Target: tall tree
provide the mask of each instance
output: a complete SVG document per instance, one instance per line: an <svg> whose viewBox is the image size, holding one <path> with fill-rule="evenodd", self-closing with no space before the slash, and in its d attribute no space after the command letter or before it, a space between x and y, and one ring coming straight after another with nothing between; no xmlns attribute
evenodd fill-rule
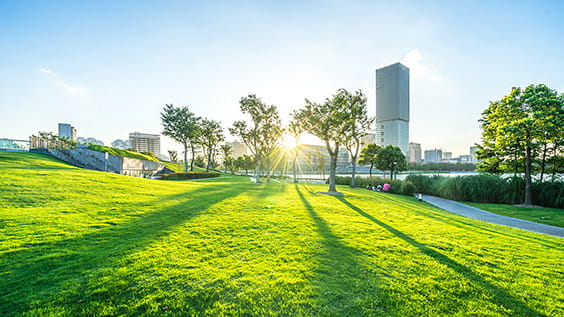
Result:
<svg viewBox="0 0 564 317"><path fill-rule="evenodd" d="M206 158L206 172L208 172L212 161L216 151L219 144L224 141L223 129L218 121L210 120L204 118L201 120L200 127L200 134L199 143L202 147L204 151Z"/></svg>
<svg viewBox="0 0 564 317"><path fill-rule="evenodd" d="M255 157L257 162L256 177L256 183L260 183L261 170L265 161L267 161L271 154L278 145L282 132L281 122L277 108L273 105L267 105L261 101L262 100L253 94L241 98L240 103L240 108L243 113L251 116L251 125L244 121L237 121L233 123L233 127L228 129L231 134L240 138L242 142L246 145Z"/></svg>
<svg viewBox="0 0 564 317"><path fill-rule="evenodd" d="M367 135L371 125L374 121L374 118L369 117L367 111L367 101L365 96L360 89L354 93L351 93L344 89L340 89L340 93L338 93L338 97L336 102L340 102L344 103L344 109L346 109L347 118L346 121L346 128L344 144L349 153L352 165L352 172L351 187L355 188L356 165L360 149L362 145L362 138Z"/></svg>
<svg viewBox="0 0 564 317"><path fill-rule="evenodd" d="M340 89L331 99L327 98L323 104L314 103L306 99L305 108L293 112L293 119L302 123L305 130L322 140L325 144L330 157L330 167L329 192L332 193L337 192L335 182L336 170L339 148L346 140L346 133L348 125L347 120L348 116L346 107L346 103L342 102L344 90Z"/></svg>
<svg viewBox="0 0 564 317"><path fill-rule="evenodd" d="M224 171L226 174L228 165L226 162L230 162L230 158L232 158L232 152L233 154L232 146L228 144L224 144L220 146L220 149L223 160Z"/></svg>
<svg viewBox="0 0 564 317"><path fill-rule="evenodd" d="M551 158L547 157L549 147L555 148L554 155L558 155L562 145L562 130L564 130L564 98L555 91L544 85L531 85L523 89L514 87L509 94L498 101L493 101L483 113L480 121L482 129L482 143L479 149L479 157L484 157L494 162L500 162L499 167L500 171L506 171L510 168L524 167L525 189L524 205L532 205L532 185L533 163L536 160L541 162L541 173L544 173L544 163ZM485 167L490 167L486 164L479 164L480 171Z"/></svg>
<svg viewBox="0 0 564 317"><path fill-rule="evenodd" d="M360 155L359 160L359 164L370 164L370 168L369 172L371 178L372 176L372 171L378 152L381 148L382 147L374 143L369 143L362 149Z"/></svg>
<svg viewBox="0 0 564 317"><path fill-rule="evenodd" d="M405 156L399 147L391 145L387 145L379 150L376 156L375 164L377 168L383 171L390 170L390 179L393 179L395 172L405 170L407 169L407 161Z"/></svg>
<svg viewBox="0 0 564 317"><path fill-rule="evenodd" d="M190 166L190 170L193 170L193 166L195 153L195 146L197 142L199 133L199 122L200 118L195 116L195 114L190 111L188 107L175 107L171 104L166 104L161 114L161 119L164 130L163 135L171 137L174 140L182 144L184 148L184 171L188 172L187 157L188 147L191 147L192 156Z"/></svg>

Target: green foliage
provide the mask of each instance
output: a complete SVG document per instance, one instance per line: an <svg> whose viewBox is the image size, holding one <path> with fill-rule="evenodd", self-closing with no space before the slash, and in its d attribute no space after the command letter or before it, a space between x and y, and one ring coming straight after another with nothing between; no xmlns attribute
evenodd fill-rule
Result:
<svg viewBox="0 0 564 317"><path fill-rule="evenodd" d="M347 143L347 138L346 134L350 126L350 118L347 107L348 103L347 101L350 94L344 89L339 89L335 95L333 95L331 99L327 98L323 104L314 103L306 99L304 108L293 112L293 120L301 123L305 131L309 132L320 139L326 144L327 150L331 160L330 165L329 192L336 192L335 180L336 174L336 169L339 146Z"/></svg>
<svg viewBox="0 0 564 317"><path fill-rule="evenodd" d="M317 194L325 185L280 183L259 186L249 183L248 177L224 177L194 181L172 182L134 178L76 168L45 155L0 152L0 315L7 316L344 316L559 316L564 288L561 271L563 254L562 239L486 223L450 214L408 196L383 194L361 189L342 188L346 196L338 197Z"/></svg>
<svg viewBox="0 0 564 317"><path fill-rule="evenodd" d="M105 152L115 156L117 156L145 160L151 161L160 162L154 155L150 155L137 152L128 150L123 150L106 146L94 144L88 144L88 148L100 152Z"/></svg>
<svg viewBox="0 0 564 317"><path fill-rule="evenodd" d="M375 163L378 152L381 148L382 147L374 143L369 143L362 149L360 155L358 163L362 165L370 165L370 168L369 173L371 177L372 175L372 170Z"/></svg>
<svg viewBox="0 0 564 317"><path fill-rule="evenodd" d="M415 187L412 183L408 181L396 180L392 180L379 177L357 177L355 181L356 186L360 188L366 188L370 185L373 186L382 185L388 182L391 186L388 192L391 193L412 196L416 192ZM352 182L351 177L347 176L336 176L336 183L342 185L348 185L350 186Z"/></svg>
<svg viewBox="0 0 564 317"><path fill-rule="evenodd" d="M257 161L256 182L260 182L261 171L263 167L262 163L268 159L278 145L283 132L281 124L281 120L275 105L267 105L259 98L253 94L241 98L240 103L240 109L242 113L250 115L251 119L252 125L248 125L246 121L237 121L233 123L233 127L228 129L233 136L238 136L247 147L255 156Z"/></svg>
<svg viewBox="0 0 564 317"><path fill-rule="evenodd" d="M170 161L175 162L179 161L178 160L178 155L177 151L172 150L168 150Z"/></svg>
<svg viewBox="0 0 564 317"><path fill-rule="evenodd" d="M379 149L376 155L375 165L379 170L386 171L390 171L390 178L393 178L394 172L399 171L403 171L407 169L407 161L404 155L399 147L390 144L380 149Z"/></svg>
<svg viewBox="0 0 564 317"><path fill-rule="evenodd" d="M560 156L564 147L564 97L553 90L544 85L530 85L524 89L513 88L509 94L498 101L491 102L489 106L482 114L480 121L482 129L482 143L477 154L481 161L478 166L479 170L491 173L510 172L518 172L523 171L525 176L525 189L524 204L530 205L533 199L532 194L532 175L537 161L541 174L541 179L544 175L547 163L551 157Z"/></svg>
<svg viewBox="0 0 564 317"><path fill-rule="evenodd" d="M406 180L412 183L415 187L415 192L422 193L459 201L486 203L519 204L523 201L524 194L524 179L520 177L503 178L495 175L487 175L460 176L456 177L413 175L408 175ZM560 208L564 208L564 182L537 182L532 185L534 196L533 204L547 207Z"/></svg>
<svg viewBox="0 0 564 317"><path fill-rule="evenodd" d="M160 179L165 180L185 180L196 179L211 178L218 177L221 175L218 173L200 172L196 172L190 171L192 172L182 173L178 173L164 174L160 176Z"/></svg>
<svg viewBox="0 0 564 317"><path fill-rule="evenodd" d="M202 146L206 157L206 163L205 167L207 172L210 168L216 153L218 150L218 145L225 140L223 133L223 129L219 122L207 119L203 119L200 124L200 134L198 143Z"/></svg>
<svg viewBox="0 0 564 317"><path fill-rule="evenodd" d="M194 165L200 168L205 168L206 164L205 159L201 156L197 156L194 160Z"/></svg>
<svg viewBox="0 0 564 317"><path fill-rule="evenodd" d="M195 116L195 114L190 111L188 107L175 107L171 104L166 104L161 114L161 120L164 130L163 135L168 136L177 142L182 144L184 149L184 171L188 172L187 157L188 148L190 145L192 156L190 166L190 170L193 170L194 157L195 153L195 146L198 142L198 139L200 135L200 118Z"/></svg>

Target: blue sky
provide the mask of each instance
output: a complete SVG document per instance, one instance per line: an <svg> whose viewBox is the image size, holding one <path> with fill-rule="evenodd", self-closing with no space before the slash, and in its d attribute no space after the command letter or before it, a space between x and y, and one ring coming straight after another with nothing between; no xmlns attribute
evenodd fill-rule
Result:
<svg viewBox="0 0 564 317"><path fill-rule="evenodd" d="M159 113L166 103L188 107L198 115L217 120L226 128L241 118L238 102L241 97L254 92L267 103L276 105L285 120L292 110L302 107L304 98L321 101L339 88L362 89L368 97L370 113L375 115L375 68L400 61L411 69L411 108L410 141L421 143L424 149L440 148L458 155L468 153L468 147L480 140L478 119L490 100L496 100L507 94L512 87L543 83L564 93L564 1L300 1L0 1L0 137L23 139L38 131L56 131L58 122L67 122L77 127L79 136L101 138L107 145L116 138L124 139L132 132L161 133ZM163 139L161 151L179 147L170 140Z"/></svg>

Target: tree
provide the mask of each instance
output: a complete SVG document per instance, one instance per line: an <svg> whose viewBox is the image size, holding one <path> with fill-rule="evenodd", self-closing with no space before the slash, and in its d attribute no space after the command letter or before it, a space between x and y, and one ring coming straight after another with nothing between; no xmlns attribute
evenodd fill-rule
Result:
<svg viewBox="0 0 564 317"><path fill-rule="evenodd" d="M337 101L344 103L344 109L346 109L347 118L346 121L346 131L344 135L344 146L348 151L351 159L352 167L352 172L351 187L355 188L355 182L356 166L357 160L361 146L361 139L368 134L369 126L374 122L374 118L368 117L366 101L365 96L360 89L353 94L344 89L341 89Z"/></svg>
<svg viewBox="0 0 564 317"><path fill-rule="evenodd" d="M184 171L188 172L187 159L188 148L190 145L192 156L190 166L190 170L193 170L193 166L195 153L195 146L198 140L199 132L199 122L200 118L195 116L195 114L189 111L188 107L175 107L171 104L166 104L161 115L161 119L164 130L163 135L171 137L174 140L182 144L184 148Z"/></svg>
<svg viewBox="0 0 564 317"><path fill-rule="evenodd" d="M178 158L177 151L172 150L168 150L170 160L173 162L177 162Z"/></svg>
<svg viewBox="0 0 564 317"><path fill-rule="evenodd" d="M490 171L495 168L499 171L507 171L512 169L516 172L522 167L525 179L525 188L524 205L532 205L532 184L533 162L540 162L542 176L544 176L546 162L551 160L550 155L557 156L562 152L564 123L564 98L555 91L544 85L530 85L524 89L514 87L509 94L498 101L493 101L483 113L480 122L482 130L482 143L479 148L478 157L486 159L486 163L479 163L479 170Z"/></svg>
<svg viewBox="0 0 564 317"><path fill-rule="evenodd" d="M202 119L200 125L200 137L198 143L203 147L204 153L206 157L206 172L209 172L210 164L213 160L218 144L224 141L223 129L219 122L211 120L206 119Z"/></svg>
<svg viewBox="0 0 564 317"><path fill-rule="evenodd" d="M372 171L378 152L382 147L374 143L369 143L362 149L358 163L367 165L370 164L370 168L369 173L370 173L370 177L372 177Z"/></svg>
<svg viewBox="0 0 564 317"><path fill-rule="evenodd" d="M242 97L240 101L240 108L243 113L251 115L251 126L244 121L235 121L229 130L232 135L240 137L241 141L246 145L255 157L257 162L256 177L256 183L260 183L260 178L262 165L270 156L274 149L278 146L279 140L282 134L281 122L277 108L273 105L267 105L260 100L255 94Z"/></svg>
<svg viewBox="0 0 564 317"><path fill-rule="evenodd" d="M341 101L344 97L345 89L341 89L330 99L327 98L323 104L314 103L306 99L306 104L304 108L293 112L293 119L302 123L305 130L322 140L325 144L330 157L330 168L329 193L337 193L335 183L336 169L339 146L343 144L346 140L345 134L348 128L346 103Z"/></svg>
<svg viewBox="0 0 564 317"><path fill-rule="evenodd" d="M393 179L393 174L397 171L407 170L407 162L405 156L399 147L391 145L387 145L379 150L376 156L375 164L377 168L383 171L390 170L390 179Z"/></svg>
<svg viewBox="0 0 564 317"><path fill-rule="evenodd" d="M231 157L232 159L232 152L233 154L232 146L228 144L224 144L220 146L220 150L222 155L223 160L224 172L227 172L227 166L226 161L228 162Z"/></svg>

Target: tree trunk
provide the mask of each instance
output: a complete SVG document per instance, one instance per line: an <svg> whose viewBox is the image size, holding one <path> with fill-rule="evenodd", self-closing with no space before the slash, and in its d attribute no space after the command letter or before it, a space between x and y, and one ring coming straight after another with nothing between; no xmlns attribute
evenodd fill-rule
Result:
<svg viewBox="0 0 564 317"><path fill-rule="evenodd" d="M330 165L330 169L329 192L336 192L336 186L335 182L336 174L336 170L337 160L338 150L335 151L337 152L330 156L330 161L331 161Z"/></svg>
<svg viewBox="0 0 564 317"><path fill-rule="evenodd" d="M206 168L206 173L210 171L209 170L211 159L211 154L212 156L211 149L208 153Z"/></svg>
<svg viewBox="0 0 564 317"><path fill-rule="evenodd" d="M546 156L548 149L547 150L548 145L546 144L544 144L543 154L542 156L541 165L541 169L540 182L543 182L543 179L545 171L546 160Z"/></svg>
<svg viewBox="0 0 564 317"><path fill-rule="evenodd" d="M369 173L370 177L372 177L372 175L373 163L371 163Z"/></svg>
<svg viewBox="0 0 564 317"><path fill-rule="evenodd" d="M184 144L184 173L187 173L188 169L187 152L188 148L187 144Z"/></svg>
<svg viewBox="0 0 564 317"><path fill-rule="evenodd" d="M526 150L526 155L525 176L525 194L524 205L532 205L532 193L531 189L532 185L532 179L531 175L532 173L531 169L532 165L531 151L531 147L527 145Z"/></svg>
<svg viewBox="0 0 564 317"><path fill-rule="evenodd" d="M349 187L354 188L356 187L355 183L356 167L356 157L351 157L352 163L352 173L351 186Z"/></svg>
<svg viewBox="0 0 564 317"><path fill-rule="evenodd" d="M190 171L193 171L193 165L195 157L195 147L192 143L190 146L191 146L191 156Z"/></svg>
<svg viewBox="0 0 564 317"><path fill-rule="evenodd" d="M260 158L257 154L256 157L257 161L256 176L255 183L260 183L260 178L261 162Z"/></svg>

